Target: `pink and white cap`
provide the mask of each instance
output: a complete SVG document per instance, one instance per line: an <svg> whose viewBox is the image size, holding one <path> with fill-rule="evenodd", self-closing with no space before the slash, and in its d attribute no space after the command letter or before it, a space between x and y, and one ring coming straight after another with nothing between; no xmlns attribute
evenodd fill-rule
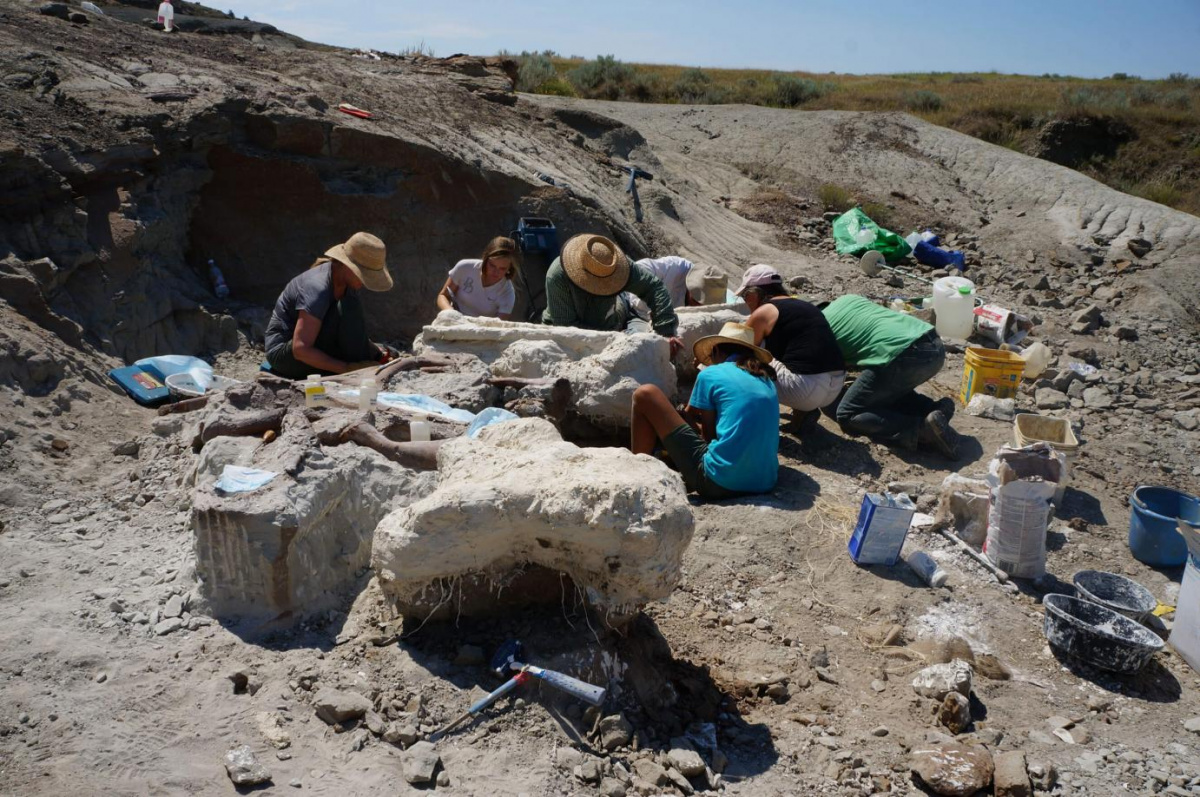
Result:
<svg viewBox="0 0 1200 797"><path fill-rule="evenodd" d="M735 292L735 295L740 296L749 288L783 283L783 279L779 272L769 265L758 264L750 267L745 271L740 285Z"/></svg>

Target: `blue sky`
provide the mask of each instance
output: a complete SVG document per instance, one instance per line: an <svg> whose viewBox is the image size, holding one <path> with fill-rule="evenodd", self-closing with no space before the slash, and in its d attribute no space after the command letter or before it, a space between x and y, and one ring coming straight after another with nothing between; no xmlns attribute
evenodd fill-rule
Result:
<svg viewBox="0 0 1200 797"><path fill-rule="evenodd" d="M703 0L619 0L577 4L560 0L470 0L416 3L375 0L207 0L215 6L271 24L311 40L343 46L397 51L424 41L439 57L459 52L486 55L505 49L512 51L551 49L566 55L612 54L624 61L849 73L975 71L1103 77L1118 71L1149 78L1180 72L1200 76L1200 0L940 0L829 2L822 0L744 0L736 4Z"/></svg>

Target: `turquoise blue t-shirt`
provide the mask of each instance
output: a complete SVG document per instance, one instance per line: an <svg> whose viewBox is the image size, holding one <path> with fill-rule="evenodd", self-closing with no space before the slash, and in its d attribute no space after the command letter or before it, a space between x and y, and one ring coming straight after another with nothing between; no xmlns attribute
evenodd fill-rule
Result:
<svg viewBox="0 0 1200 797"><path fill-rule="evenodd" d="M766 379L752 376L731 361L706 368L699 373L689 402L692 407L716 412L716 439L711 441L703 458L703 466L708 478L730 491L753 492L767 492L774 488L778 475L779 405L775 383Z"/></svg>

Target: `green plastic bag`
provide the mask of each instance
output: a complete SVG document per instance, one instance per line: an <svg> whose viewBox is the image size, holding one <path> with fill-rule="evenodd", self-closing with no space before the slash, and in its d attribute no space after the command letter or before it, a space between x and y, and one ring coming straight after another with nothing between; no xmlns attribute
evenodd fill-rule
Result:
<svg viewBox="0 0 1200 797"><path fill-rule="evenodd" d="M904 238L891 231L881 228L860 209L856 207L844 213L833 222L833 231L837 252L858 257L870 250L881 251L888 263L894 263L909 255L912 250ZM860 241L860 231L868 231L874 234L872 238L862 237L866 242Z"/></svg>

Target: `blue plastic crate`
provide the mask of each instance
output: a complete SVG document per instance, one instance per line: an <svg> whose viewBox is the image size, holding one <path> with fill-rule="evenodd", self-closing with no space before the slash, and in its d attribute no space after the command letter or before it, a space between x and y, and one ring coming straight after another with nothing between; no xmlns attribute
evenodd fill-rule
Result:
<svg viewBox="0 0 1200 797"><path fill-rule="evenodd" d="M848 544L848 550L853 561L860 565L880 564L890 566L898 561L916 508L915 504L905 495L867 493L864 497L857 522Z"/></svg>
<svg viewBox="0 0 1200 797"><path fill-rule="evenodd" d="M558 233L555 226L550 219L535 217L524 217L519 219L516 237L521 250L528 253L544 253L551 257L557 256L559 249Z"/></svg>

